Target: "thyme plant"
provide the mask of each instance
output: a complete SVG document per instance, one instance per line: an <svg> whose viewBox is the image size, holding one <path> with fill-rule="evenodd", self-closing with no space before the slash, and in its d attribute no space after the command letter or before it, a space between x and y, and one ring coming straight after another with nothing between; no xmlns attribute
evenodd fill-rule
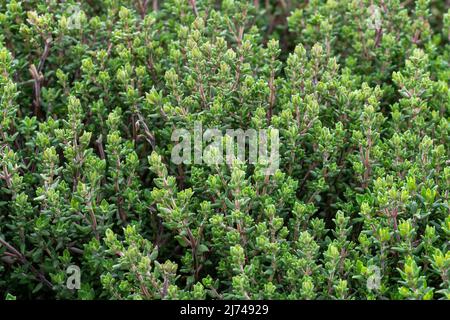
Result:
<svg viewBox="0 0 450 320"><path fill-rule="evenodd" d="M84 1L0 0L0 299L450 299L449 117L450 113L450 2L440 0L392 1L374 0L249 1L233 0L100 0ZM236 160L213 165L204 162L174 163L170 157L176 145L171 134L177 129L193 130L198 122L206 129L278 130L280 167L270 176L262 164ZM67 286L69 266L78 266L81 273L80 288Z"/></svg>

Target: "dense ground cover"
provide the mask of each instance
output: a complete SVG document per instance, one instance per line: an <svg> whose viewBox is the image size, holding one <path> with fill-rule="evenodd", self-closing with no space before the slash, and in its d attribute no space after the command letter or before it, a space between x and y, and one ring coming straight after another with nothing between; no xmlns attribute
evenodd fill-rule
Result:
<svg viewBox="0 0 450 320"><path fill-rule="evenodd" d="M95 0L86 1L0 0L0 298L137 299L450 299L449 117L450 107L450 14L448 1L350 0L329 1ZM191 129L200 121L205 128L278 130L280 139L280 166L274 175L266 175L262 164L175 164L171 160L173 129ZM68 268L80 267L81 289L68 289Z"/></svg>

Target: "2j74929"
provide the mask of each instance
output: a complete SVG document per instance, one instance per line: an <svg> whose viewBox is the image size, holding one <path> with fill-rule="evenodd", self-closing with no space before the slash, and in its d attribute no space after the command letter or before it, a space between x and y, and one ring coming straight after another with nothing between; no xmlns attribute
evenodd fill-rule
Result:
<svg viewBox="0 0 450 320"><path fill-rule="evenodd" d="M246 305L233 304L231 305L225 305L224 315L228 315L228 316L232 317L236 315L266 315L269 313L269 309L268 305Z"/></svg>

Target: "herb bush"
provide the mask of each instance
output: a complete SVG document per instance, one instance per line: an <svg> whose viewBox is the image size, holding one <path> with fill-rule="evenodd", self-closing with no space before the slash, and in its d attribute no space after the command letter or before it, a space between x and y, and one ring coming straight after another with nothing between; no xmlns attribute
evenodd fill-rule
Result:
<svg viewBox="0 0 450 320"><path fill-rule="evenodd" d="M450 17L449 1L351 0L271 1L153 0L30 1L0 0L0 299L450 299L449 207ZM209 128L278 129L280 137L280 169L267 176L261 166L235 161L231 165L175 164L169 160L174 144L170 136L175 128L192 129L196 120ZM73 264L81 269L81 289L68 289L66 269Z"/></svg>

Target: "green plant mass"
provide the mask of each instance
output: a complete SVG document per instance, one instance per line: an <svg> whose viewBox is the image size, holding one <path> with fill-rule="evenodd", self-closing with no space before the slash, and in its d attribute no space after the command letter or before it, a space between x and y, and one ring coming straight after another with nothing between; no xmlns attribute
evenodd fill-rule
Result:
<svg viewBox="0 0 450 320"><path fill-rule="evenodd" d="M450 299L450 157L450 3L446 0L264 0L94 0L88 1L0 0L0 299L370 299ZM267 142L269 156L251 160L252 149L262 151L261 143ZM231 131L244 143L236 143Z"/></svg>

